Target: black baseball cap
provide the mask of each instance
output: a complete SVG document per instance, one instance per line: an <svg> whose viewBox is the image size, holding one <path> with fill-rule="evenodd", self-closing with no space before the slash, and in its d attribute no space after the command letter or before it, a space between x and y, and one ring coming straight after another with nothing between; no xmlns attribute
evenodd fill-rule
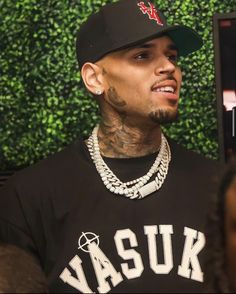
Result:
<svg viewBox="0 0 236 294"><path fill-rule="evenodd" d="M80 69L81 69L84 63L89 62L95 63L107 54L112 52L134 46L152 39L164 33L171 37L178 49L180 56L185 56L201 48L203 43L201 37L192 29L186 26L180 25L168 25L165 17L161 11L157 9L151 1L131 0L120 0L120 1L103 6L97 13L90 15L86 22L82 24L78 33L76 43L76 51Z"/></svg>

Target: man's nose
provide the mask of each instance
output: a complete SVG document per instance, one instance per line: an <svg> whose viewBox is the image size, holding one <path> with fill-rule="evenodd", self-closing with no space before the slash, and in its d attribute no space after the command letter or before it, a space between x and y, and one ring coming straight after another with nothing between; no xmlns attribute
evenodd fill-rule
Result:
<svg viewBox="0 0 236 294"><path fill-rule="evenodd" d="M176 68L176 65L170 60L168 56L164 56L160 58L159 58L157 62L156 61L155 72L157 75L164 74L169 74L174 72Z"/></svg>

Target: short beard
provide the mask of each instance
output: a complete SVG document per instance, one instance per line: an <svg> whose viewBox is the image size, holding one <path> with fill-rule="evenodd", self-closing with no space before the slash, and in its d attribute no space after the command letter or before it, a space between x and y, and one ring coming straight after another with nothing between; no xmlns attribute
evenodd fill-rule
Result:
<svg viewBox="0 0 236 294"><path fill-rule="evenodd" d="M178 110L174 111L170 111L162 109L159 109L159 110L151 112L149 115L150 119L154 122L160 124L165 124L177 121L179 115Z"/></svg>

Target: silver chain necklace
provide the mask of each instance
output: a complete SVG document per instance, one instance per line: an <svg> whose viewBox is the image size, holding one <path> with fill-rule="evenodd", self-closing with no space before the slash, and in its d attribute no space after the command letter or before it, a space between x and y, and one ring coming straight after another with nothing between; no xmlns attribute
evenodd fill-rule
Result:
<svg viewBox="0 0 236 294"><path fill-rule="evenodd" d="M156 191L160 189L167 175L168 171L169 163L171 159L171 153L169 145L166 138L162 133L161 138L161 144L160 149L155 160L153 164L147 173L143 176L139 178L125 183L119 180L115 174L111 170L104 161L101 155L98 140L98 130L99 126L97 125L94 129L92 133L87 142L87 146L91 157L102 180L107 189L111 192L117 195L122 195L128 198L133 199L141 199ZM155 179L151 182L149 182L150 178L156 173Z"/></svg>

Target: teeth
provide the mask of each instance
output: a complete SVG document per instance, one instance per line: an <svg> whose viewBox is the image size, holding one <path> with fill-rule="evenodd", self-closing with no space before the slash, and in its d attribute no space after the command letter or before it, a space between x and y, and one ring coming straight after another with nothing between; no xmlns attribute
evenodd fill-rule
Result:
<svg viewBox="0 0 236 294"><path fill-rule="evenodd" d="M174 93L174 88L170 86L165 86L167 87L163 87L154 89L155 92L169 92Z"/></svg>

